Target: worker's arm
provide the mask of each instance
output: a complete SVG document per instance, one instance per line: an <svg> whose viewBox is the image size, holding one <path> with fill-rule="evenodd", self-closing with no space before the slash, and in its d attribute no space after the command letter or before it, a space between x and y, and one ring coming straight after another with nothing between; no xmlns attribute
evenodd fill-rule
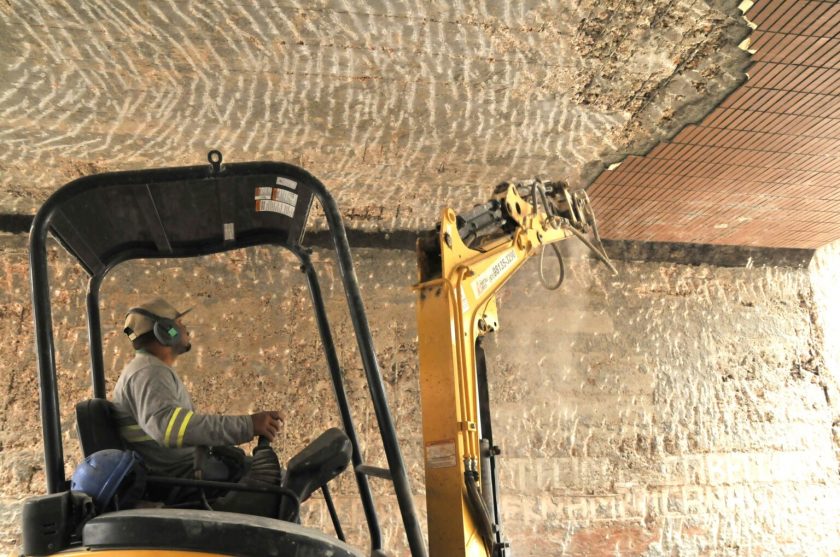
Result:
<svg viewBox="0 0 840 557"><path fill-rule="evenodd" d="M129 381L128 388L132 395L136 418L141 428L160 445L166 447L236 445L250 441L255 435L254 422L249 415L230 416L195 413L187 396L178 389L178 382L171 371L165 367L151 366L136 372Z"/></svg>

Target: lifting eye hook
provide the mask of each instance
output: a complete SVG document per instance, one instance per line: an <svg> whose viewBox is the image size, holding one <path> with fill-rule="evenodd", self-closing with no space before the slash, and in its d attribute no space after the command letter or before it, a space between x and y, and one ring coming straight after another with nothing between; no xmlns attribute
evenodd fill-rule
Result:
<svg viewBox="0 0 840 557"><path fill-rule="evenodd" d="M223 157L220 151L215 149L208 152L207 158L212 167L212 174L219 174L221 171Z"/></svg>

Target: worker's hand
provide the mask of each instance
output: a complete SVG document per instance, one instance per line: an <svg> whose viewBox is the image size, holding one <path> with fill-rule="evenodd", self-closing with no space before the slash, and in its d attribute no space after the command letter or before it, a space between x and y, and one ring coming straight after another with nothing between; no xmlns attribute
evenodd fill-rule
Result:
<svg viewBox="0 0 840 557"><path fill-rule="evenodd" d="M257 436L265 436L269 441L273 441L283 420L278 411L262 411L251 415L254 433Z"/></svg>

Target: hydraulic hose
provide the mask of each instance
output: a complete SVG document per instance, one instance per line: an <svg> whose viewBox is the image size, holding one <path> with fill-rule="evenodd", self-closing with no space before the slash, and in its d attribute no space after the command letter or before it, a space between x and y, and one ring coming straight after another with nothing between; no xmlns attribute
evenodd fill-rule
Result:
<svg viewBox="0 0 840 557"><path fill-rule="evenodd" d="M464 475L467 491L468 501L473 512L473 516L476 520L481 535L488 552L493 555L494 545L494 538L495 528L483 498L480 493L474 472L467 470Z"/></svg>
<svg viewBox="0 0 840 557"><path fill-rule="evenodd" d="M543 264L544 262L544 258L545 250L547 246L543 246L540 253L539 275L542 285L549 290L555 290L559 288L563 282L565 277L565 268L562 254L557 244L551 244L551 245L557 257L559 265L559 276L557 282L553 285L548 283L545 277Z"/></svg>

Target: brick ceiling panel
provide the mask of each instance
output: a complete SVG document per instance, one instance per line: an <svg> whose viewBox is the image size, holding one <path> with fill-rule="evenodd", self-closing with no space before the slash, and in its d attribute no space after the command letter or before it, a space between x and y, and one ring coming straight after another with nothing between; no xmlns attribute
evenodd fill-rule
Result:
<svg viewBox="0 0 840 557"><path fill-rule="evenodd" d="M611 200L609 217L601 220L602 235L609 238L665 241L679 235L693 237L690 242L812 249L840 238L840 40L840 5L830 2L776 0L758 3L745 14L756 26L750 41L754 63L748 71L750 79L696 125L691 125L643 156L630 156L617 168L603 172L592 184L592 199L597 213L601 197ZM637 220L632 228L619 219L622 209L615 200L623 200L626 209L637 202L642 207L645 199L656 199L657 219ZM672 228L687 223L685 211L691 212L690 224L682 234ZM623 194L633 184L630 198Z"/></svg>

